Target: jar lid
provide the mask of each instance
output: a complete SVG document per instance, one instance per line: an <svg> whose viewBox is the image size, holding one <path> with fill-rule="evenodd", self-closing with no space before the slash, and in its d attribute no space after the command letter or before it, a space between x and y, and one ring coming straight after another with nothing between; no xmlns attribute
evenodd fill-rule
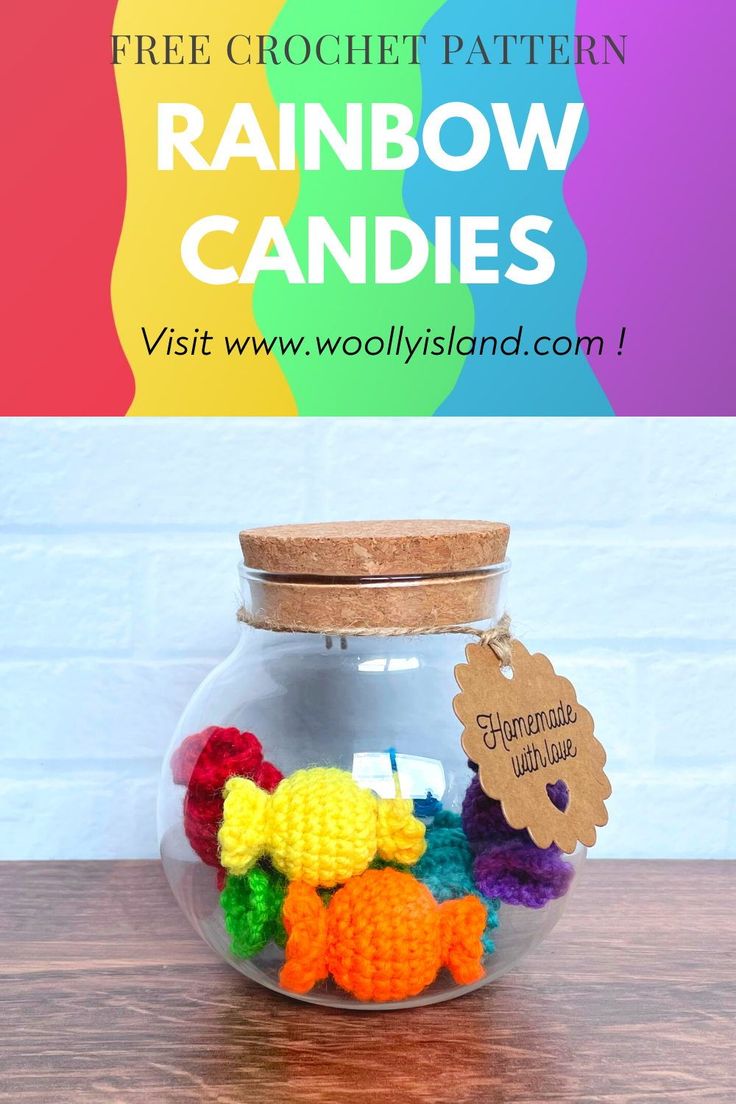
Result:
<svg viewBox="0 0 736 1104"><path fill-rule="evenodd" d="M355 578L458 573L504 562L510 531L506 523L475 520L404 520L343 522L273 526L246 530L239 533L245 566L271 574L310 575Z"/></svg>

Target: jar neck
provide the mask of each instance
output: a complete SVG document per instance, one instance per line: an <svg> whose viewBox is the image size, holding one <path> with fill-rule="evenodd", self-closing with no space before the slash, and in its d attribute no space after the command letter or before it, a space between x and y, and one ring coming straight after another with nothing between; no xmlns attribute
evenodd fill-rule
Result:
<svg viewBox="0 0 736 1104"><path fill-rule="evenodd" d="M510 566L509 560L462 573L360 578L317 575L299 576L275 575L240 566L244 619L264 628L349 636L351 630L382 630L396 634L403 628L408 635L419 630L467 625L494 625L504 612L506 580Z"/></svg>

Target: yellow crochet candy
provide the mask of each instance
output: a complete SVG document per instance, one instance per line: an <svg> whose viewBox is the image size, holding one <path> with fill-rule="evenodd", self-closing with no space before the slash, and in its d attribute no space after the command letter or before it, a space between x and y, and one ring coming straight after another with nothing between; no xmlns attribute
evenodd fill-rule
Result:
<svg viewBox="0 0 736 1104"><path fill-rule="evenodd" d="M247 778L231 777L224 787L223 819L218 835L221 863L231 874L243 875L264 855L290 880L298 880L313 886L332 887L364 872L377 855L385 860L410 865L418 861L425 851L424 825L413 816L413 801L401 798L384 799L359 786L348 772L335 768L314 768L299 770L281 781L271 795Z"/></svg>

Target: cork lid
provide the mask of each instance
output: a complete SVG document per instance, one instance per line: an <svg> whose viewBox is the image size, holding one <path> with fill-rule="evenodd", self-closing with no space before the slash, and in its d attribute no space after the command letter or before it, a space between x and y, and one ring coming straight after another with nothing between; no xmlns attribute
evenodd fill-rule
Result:
<svg viewBox="0 0 736 1104"><path fill-rule="evenodd" d="M401 521L364 521L274 526L241 531L240 542L246 566L271 574L326 576L348 578L460 573L504 562L509 536L509 526L505 523L475 520L405 520Z"/></svg>

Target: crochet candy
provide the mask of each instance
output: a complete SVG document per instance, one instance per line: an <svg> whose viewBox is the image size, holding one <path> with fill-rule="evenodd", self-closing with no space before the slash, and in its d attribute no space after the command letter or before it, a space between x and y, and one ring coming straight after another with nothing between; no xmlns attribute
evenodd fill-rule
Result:
<svg viewBox="0 0 736 1104"><path fill-rule="evenodd" d="M572 866L562 859L559 852L553 852L551 848L541 849L522 841L512 840L492 845L475 857L474 874L477 885L482 892L495 894L501 901L534 909L542 907L551 901L565 895L569 888L574 872Z"/></svg>
<svg viewBox="0 0 736 1104"><path fill-rule="evenodd" d="M186 737L171 758L172 774L176 783L212 793L220 792L228 778L236 774L251 778L264 789L272 790L284 776L272 763L263 760L263 750L260 742L252 733L241 731L235 727L210 726L201 731Z"/></svg>
<svg viewBox="0 0 736 1104"><path fill-rule="evenodd" d="M286 890L285 880L273 871L260 867L255 867L243 876L229 876L219 900L223 909L226 929L231 937L231 949L235 956L249 958L256 954L270 942L274 941L283 947L286 939L281 916Z"/></svg>
<svg viewBox="0 0 736 1104"><path fill-rule="evenodd" d="M253 734L241 731L234 727L226 728L211 726L199 732L188 736L172 756L171 765L174 782L187 786L183 814L185 832L194 852L208 865L219 867L217 833L222 817L223 796L222 789L228 778L234 775L249 777L265 790L273 790L283 776L277 768L264 759L261 744Z"/></svg>
<svg viewBox="0 0 736 1104"><path fill-rule="evenodd" d="M500 802L490 798L484 793L476 775L465 793L462 810L462 823L476 857L472 868L476 885L485 896L500 898L502 902L534 908L540 908L566 893L573 878L573 867L563 859L562 854L556 844L544 849L536 847L526 830L518 830L509 826L504 818ZM569 794L564 781L548 788L550 799L561 812L568 806Z"/></svg>
<svg viewBox="0 0 736 1104"><path fill-rule="evenodd" d="M312 886L333 887L365 871L375 856L409 866L418 860L425 850L424 825L413 816L411 800L399 798L384 799L359 786L348 772L335 768L314 767L298 771L281 781L271 796L247 778L235 777L226 782L222 824L219 831L220 860L229 873L244 874L264 855L291 881L299 880Z"/></svg>
<svg viewBox="0 0 736 1104"><path fill-rule="evenodd" d="M481 897L487 913L487 923L483 938L484 950L489 954L495 950L490 932L498 926L498 909L501 902L496 898L487 898L479 893L473 879L473 853L462 826L460 815L447 810L443 810L437 813L431 826L427 829L425 854L410 872L428 887L437 901L442 902L474 894Z"/></svg>
<svg viewBox="0 0 736 1104"><path fill-rule="evenodd" d="M486 924L486 909L475 895L438 904L426 886L407 873L389 868L367 871L337 890L326 908L315 889L300 881L289 885L282 916L287 934L286 959L279 978L283 987L295 993L307 993L316 982L329 976L341 987L363 1001L384 1002L401 1000L418 994L433 981L442 966L448 967L457 984L466 985L483 978L481 937Z"/></svg>

